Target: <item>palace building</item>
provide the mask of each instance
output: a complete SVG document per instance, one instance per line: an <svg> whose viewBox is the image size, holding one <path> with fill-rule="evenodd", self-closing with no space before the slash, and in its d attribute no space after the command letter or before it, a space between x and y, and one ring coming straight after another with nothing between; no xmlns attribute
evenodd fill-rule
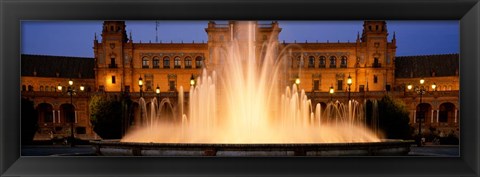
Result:
<svg viewBox="0 0 480 177"><path fill-rule="evenodd" d="M235 21L230 21L226 24L209 23L205 29L209 40L205 43L133 43L132 34L127 35L125 21L104 21L100 42L95 34L93 42L94 58L83 58L60 56L22 55L21 61L22 73L22 97L34 100L35 108L38 112L39 130L35 138L39 140L68 135L69 127L73 122L75 136L82 139L97 139L89 120L89 100L92 95L101 94L119 96L127 91L135 102L140 96L139 77L143 82L142 92L144 97L155 97L155 88L160 87L162 97L176 97L181 85L187 93L190 88L190 79L199 75L204 67L209 71L223 62L220 52L225 43L231 41L241 30ZM396 38L394 33L392 40L387 40L388 34L386 21L364 21L362 34L357 34L356 42L303 42L287 43L279 41L278 36L282 30L278 21L267 24L255 23L256 31L254 37L256 46L272 41L277 51L288 51L288 78L284 78L287 84L293 84L297 78L301 80L299 87L305 91L314 104L319 103L325 105L332 97L341 101L347 101L347 93L353 99L359 100L379 98L387 94L403 100L410 111L410 122L414 127L418 127L418 117L423 118L422 131L428 131L429 126L445 132L458 131L459 125L459 54L449 54L413 56L396 56ZM70 87L76 89L72 99L65 91ZM414 89L424 87L425 93L420 95ZM263 55L261 47L256 47L257 57ZM419 83L419 79L425 79L424 85ZM334 88L334 94L329 94L330 88ZM73 81L73 85L69 86L68 79ZM351 86L347 82L349 77L352 81ZM412 90L406 87L412 83ZM431 88L434 83L436 88Z"/></svg>

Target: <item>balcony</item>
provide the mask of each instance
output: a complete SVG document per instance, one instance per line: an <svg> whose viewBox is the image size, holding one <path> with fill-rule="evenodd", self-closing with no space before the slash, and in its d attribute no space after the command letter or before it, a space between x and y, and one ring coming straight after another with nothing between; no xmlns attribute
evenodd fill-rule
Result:
<svg viewBox="0 0 480 177"><path fill-rule="evenodd" d="M381 63L372 63L372 67L375 68L381 68L381 66L382 68Z"/></svg>
<svg viewBox="0 0 480 177"><path fill-rule="evenodd" d="M154 65L153 68L155 69L159 69L161 67L158 65Z"/></svg>
<svg viewBox="0 0 480 177"><path fill-rule="evenodd" d="M340 65L340 68L347 68L347 67L346 63L345 65Z"/></svg>
<svg viewBox="0 0 480 177"><path fill-rule="evenodd" d="M147 65L143 65L142 68L144 69L148 69L150 67Z"/></svg>
<svg viewBox="0 0 480 177"><path fill-rule="evenodd" d="M110 65L109 63L108 68L118 68L118 65L113 63L111 64Z"/></svg>

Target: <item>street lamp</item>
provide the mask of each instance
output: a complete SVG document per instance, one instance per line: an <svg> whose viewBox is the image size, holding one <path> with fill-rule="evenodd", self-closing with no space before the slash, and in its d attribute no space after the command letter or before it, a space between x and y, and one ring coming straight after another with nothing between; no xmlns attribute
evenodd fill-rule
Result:
<svg viewBox="0 0 480 177"><path fill-rule="evenodd" d="M160 94L160 86L159 88L158 83L156 89L157 102L159 102Z"/></svg>
<svg viewBox="0 0 480 177"><path fill-rule="evenodd" d="M190 84L192 87L195 86L195 79L193 74L192 73L190 80Z"/></svg>
<svg viewBox="0 0 480 177"><path fill-rule="evenodd" d="M350 94L352 82L352 79L350 75L349 75L347 79L348 91L348 101L350 101Z"/></svg>
<svg viewBox="0 0 480 177"><path fill-rule="evenodd" d="M334 92L334 88L333 85L332 85L329 90L330 98L331 98L330 101L332 101Z"/></svg>
<svg viewBox="0 0 480 177"><path fill-rule="evenodd" d="M143 81L141 77L140 77L138 81L138 82L140 89L140 97L143 97L142 86L143 88Z"/></svg>
<svg viewBox="0 0 480 177"><path fill-rule="evenodd" d="M421 106L418 115L417 113L418 129L419 129L418 136L419 140L418 141L418 146L422 146L421 124L424 119L425 119L424 117L425 115L424 110L421 109ZM415 87L415 92L420 95L420 100L419 105L423 104L422 103L422 98L423 96L426 92L427 91L423 85L425 82L425 80L423 78L419 80L420 86ZM412 84L410 84L407 86L408 90L412 90L413 87ZM434 82L431 86L434 91L435 91L436 87L436 85Z"/></svg>
<svg viewBox="0 0 480 177"><path fill-rule="evenodd" d="M75 145L75 138L74 133L75 121L71 114L70 115L70 140L72 141L70 144L71 147L74 147ZM77 94L76 93L76 91L73 87L73 80L71 79L67 81L69 86L67 90L68 95L70 95L70 104L73 108L73 95ZM82 91L86 88L82 85L81 87L80 85L80 91L84 92ZM62 91L62 86L58 85L58 90Z"/></svg>
<svg viewBox="0 0 480 177"><path fill-rule="evenodd" d="M300 83L300 78L298 76L295 81L296 86L297 84L297 89Z"/></svg>
<svg viewBox="0 0 480 177"><path fill-rule="evenodd" d="M62 89L62 86L59 84L57 87L58 91L60 91L61 93Z"/></svg>

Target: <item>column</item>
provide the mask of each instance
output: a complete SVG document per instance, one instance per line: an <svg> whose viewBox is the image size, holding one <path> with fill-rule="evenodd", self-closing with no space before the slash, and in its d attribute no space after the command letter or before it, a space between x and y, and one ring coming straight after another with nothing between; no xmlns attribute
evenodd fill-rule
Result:
<svg viewBox="0 0 480 177"><path fill-rule="evenodd" d="M53 110L53 123L56 123L56 117L55 112L57 111Z"/></svg>
<svg viewBox="0 0 480 177"><path fill-rule="evenodd" d="M455 117L454 122L457 123L457 113L458 113L456 108L455 110Z"/></svg>
<svg viewBox="0 0 480 177"><path fill-rule="evenodd" d="M78 123L77 118L77 111L75 111L75 123Z"/></svg>
<svg viewBox="0 0 480 177"><path fill-rule="evenodd" d="M438 124L439 122L439 110L437 110L437 118L436 119Z"/></svg>
<svg viewBox="0 0 480 177"><path fill-rule="evenodd" d="M58 123L61 123L61 119L60 114L61 114L59 109L58 111Z"/></svg>
<svg viewBox="0 0 480 177"><path fill-rule="evenodd" d="M431 123L433 123L433 120L434 116L433 118L434 112L433 108L431 111Z"/></svg>
<svg viewBox="0 0 480 177"><path fill-rule="evenodd" d="M413 123L416 123L416 110L414 110L413 121Z"/></svg>

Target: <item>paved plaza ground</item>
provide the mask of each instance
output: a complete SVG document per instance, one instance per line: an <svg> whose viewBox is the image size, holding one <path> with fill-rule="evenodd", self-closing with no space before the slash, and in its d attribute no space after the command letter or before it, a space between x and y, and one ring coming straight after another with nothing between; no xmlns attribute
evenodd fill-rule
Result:
<svg viewBox="0 0 480 177"><path fill-rule="evenodd" d="M35 145L33 146L24 146L21 151L22 156L96 156L95 151L91 145L78 145L74 147L71 147L67 145ZM459 155L459 146L455 145L426 145L422 147L417 147L416 145L412 145L409 155L414 156L449 156L454 157Z"/></svg>

